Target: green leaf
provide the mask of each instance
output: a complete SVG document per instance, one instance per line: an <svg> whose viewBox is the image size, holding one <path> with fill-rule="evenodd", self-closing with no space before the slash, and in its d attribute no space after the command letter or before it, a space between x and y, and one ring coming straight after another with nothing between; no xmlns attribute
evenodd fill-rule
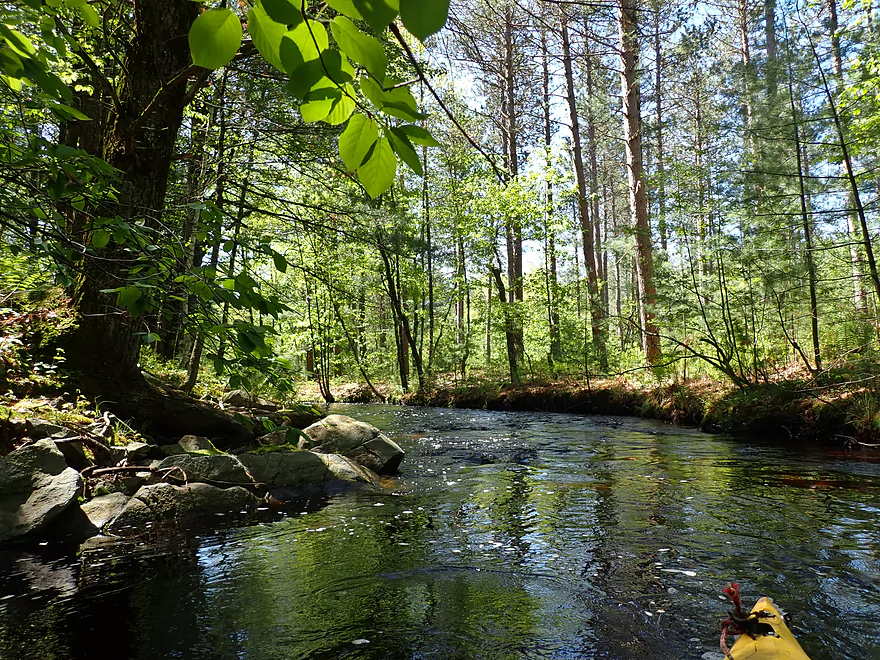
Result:
<svg viewBox="0 0 880 660"><path fill-rule="evenodd" d="M372 37L363 33L347 18L343 16L337 16L331 24L331 30L341 50L355 61L361 64L374 76L380 80L384 79L387 66L387 58L379 41Z"/></svg>
<svg viewBox="0 0 880 660"><path fill-rule="evenodd" d="M289 0L262 0L262 4L265 11L272 20L285 25L294 26L302 22L303 16L300 7Z"/></svg>
<svg viewBox="0 0 880 660"><path fill-rule="evenodd" d="M256 348L256 347L249 337L244 333L239 333L237 336L237 343L239 348L245 353L252 353Z"/></svg>
<svg viewBox="0 0 880 660"><path fill-rule="evenodd" d="M78 10L85 23L96 30L101 27L102 23L100 15L97 12L91 5L84 3Z"/></svg>
<svg viewBox="0 0 880 660"><path fill-rule="evenodd" d="M151 344L157 342L160 338L158 334L150 332L144 336L143 342L147 344Z"/></svg>
<svg viewBox="0 0 880 660"><path fill-rule="evenodd" d="M359 179L369 195L375 198L390 188L393 183L396 172L397 160L387 138L380 138L376 143L371 156L358 170Z"/></svg>
<svg viewBox="0 0 880 660"><path fill-rule="evenodd" d="M272 256L275 267L279 272L285 273L288 267L288 263L284 255L278 252L273 252Z"/></svg>
<svg viewBox="0 0 880 660"><path fill-rule="evenodd" d="M312 441L302 430L290 427L292 428L288 428L285 434L285 441L291 445L298 444L300 438L304 439L307 441Z"/></svg>
<svg viewBox="0 0 880 660"><path fill-rule="evenodd" d="M12 49L4 47L0 47L0 68L5 74L14 78L20 78L24 76L24 65L21 59Z"/></svg>
<svg viewBox="0 0 880 660"><path fill-rule="evenodd" d="M200 14L193 24L189 32L189 43L194 65L215 69L225 66L235 55L241 45L242 33L242 27L239 19L230 9L211 9Z"/></svg>
<svg viewBox="0 0 880 660"><path fill-rule="evenodd" d="M304 101L300 106L300 112L305 123L312 123L325 119L329 114L333 108L334 104L341 98L342 92L331 82L327 79L323 86L315 87L307 94Z"/></svg>
<svg viewBox="0 0 880 660"><path fill-rule="evenodd" d="M92 119L77 109L67 105L59 103L48 103L48 108L62 120L68 120L89 121Z"/></svg>
<svg viewBox="0 0 880 660"><path fill-rule="evenodd" d="M381 108L382 112L406 120L419 120L427 118L428 116L418 111L418 106L412 93L408 87L397 87L388 91L383 91L383 98L384 104Z"/></svg>
<svg viewBox="0 0 880 660"><path fill-rule="evenodd" d="M200 281L196 281L191 284L189 288L190 294L198 296L202 300L206 302L213 300L213 292L210 286L206 282Z"/></svg>
<svg viewBox="0 0 880 660"><path fill-rule="evenodd" d="M384 93L380 85L371 78L365 77L360 80L361 91L373 104L378 110L384 105Z"/></svg>
<svg viewBox="0 0 880 660"><path fill-rule="evenodd" d="M346 56L338 50L333 49L329 49L321 52L321 63L322 67L321 72L330 81L338 85L353 81L355 72L353 67Z"/></svg>
<svg viewBox="0 0 880 660"><path fill-rule="evenodd" d="M357 11L362 15L364 19L376 33L383 31L396 18L399 11L399 0L352 0L352 3Z"/></svg>
<svg viewBox="0 0 880 660"><path fill-rule="evenodd" d="M57 75L49 71L38 60L31 58L27 58L22 61L25 69L24 76L30 80L48 94L52 96L61 97L71 103L73 99L73 92Z"/></svg>
<svg viewBox="0 0 880 660"><path fill-rule="evenodd" d="M358 113L351 117L348 125L339 139L339 152L344 164L349 171L355 171L362 165L370 149L376 142L378 138L378 127L374 121L362 114Z"/></svg>
<svg viewBox="0 0 880 660"><path fill-rule="evenodd" d="M279 71L284 71L279 52L282 38L288 31L287 26L272 20L260 5L255 5L247 13L248 27L253 43L262 56Z"/></svg>
<svg viewBox="0 0 880 660"><path fill-rule="evenodd" d="M305 20L293 29L286 33L282 39L279 52L283 68L290 77L288 88L292 94L301 100L325 77L324 68L319 58L329 45L329 39L323 25L315 21Z"/></svg>
<svg viewBox="0 0 880 660"><path fill-rule="evenodd" d="M109 242L111 237L110 233L102 229L98 229L93 233L92 238L92 244L94 247L101 248L105 247Z"/></svg>
<svg viewBox="0 0 880 660"><path fill-rule="evenodd" d="M400 11L402 22L408 31L423 42L429 37L442 29L446 23L448 16L450 0L400 0Z"/></svg>
<svg viewBox="0 0 880 660"><path fill-rule="evenodd" d="M141 289L136 286L128 286L119 291L117 298L117 306L122 307L128 307L140 299L143 293Z"/></svg>
<svg viewBox="0 0 880 660"><path fill-rule="evenodd" d="M425 129L419 126L413 125L404 125L399 127L399 130L405 134L409 138L412 143L430 147L439 147L440 143Z"/></svg>
<svg viewBox="0 0 880 660"><path fill-rule="evenodd" d="M37 54L36 49L31 41L23 34L5 24L0 24L0 36L4 37L8 45L21 56L29 58Z"/></svg>
<svg viewBox="0 0 880 660"><path fill-rule="evenodd" d="M412 144L406 135L399 128L391 128L390 132L388 135L393 150L410 168L414 172L420 176L424 175L421 161Z"/></svg>
<svg viewBox="0 0 880 660"><path fill-rule="evenodd" d="M327 5L334 9L338 12L356 20L363 20L364 17L359 13L354 4L353 0L325 0Z"/></svg>
<svg viewBox="0 0 880 660"><path fill-rule="evenodd" d="M346 84L340 90L340 97L334 104L330 112L324 121L331 125L339 125L347 121L354 111L356 107L355 98L355 91L352 85Z"/></svg>
<svg viewBox="0 0 880 660"><path fill-rule="evenodd" d="M245 273L239 273L235 278L235 291L244 292L258 288L258 283L252 277Z"/></svg>
<svg viewBox="0 0 880 660"><path fill-rule="evenodd" d="M373 80L364 77L361 81L361 90L368 99L383 113L406 120L419 120L424 119L428 116L419 112L417 104L409 88L405 86L393 88L387 91ZM386 85L393 86L393 81L386 79Z"/></svg>

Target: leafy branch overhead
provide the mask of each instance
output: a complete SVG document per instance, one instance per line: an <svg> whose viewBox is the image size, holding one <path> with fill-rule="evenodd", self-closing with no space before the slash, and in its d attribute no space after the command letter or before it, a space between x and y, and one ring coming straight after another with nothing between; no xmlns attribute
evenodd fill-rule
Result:
<svg viewBox="0 0 880 660"><path fill-rule="evenodd" d="M325 4L338 14L331 20L302 13L303 4L292 0L256 0L247 13L247 29L255 47L268 62L289 77L287 90L301 102L300 113L306 123L322 121L332 125L349 124L340 138L339 152L345 166L356 174L370 197L377 197L393 185L398 158L417 174L422 176L422 166L414 145L435 146L436 142L425 129L407 123L426 119L408 87L387 74L388 59L381 41L367 31L380 34L399 16L405 28L414 36L423 41L443 28L448 17L449 0L327 0ZM230 62L239 50L244 34L239 16L232 9L208 9L198 17L188 35L194 64L210 69L223 67Z"/></svg>

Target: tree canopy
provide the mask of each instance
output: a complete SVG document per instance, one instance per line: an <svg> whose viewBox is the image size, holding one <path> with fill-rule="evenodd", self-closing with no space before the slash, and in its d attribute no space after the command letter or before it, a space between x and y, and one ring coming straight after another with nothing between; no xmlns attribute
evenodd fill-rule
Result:
<svg viewBox="0 0 880 660"><path fill-rule="evenodd" d="M63 286L77 314L77 325L62 342L68 367L102 390L139 381L145 361L161 358L182 366L187 391L209 372L235 386L292 388L313 379L328 402L342 381L356 381L376 393L379 382L407 391L482 374L518 383L530 378L609 377L641 372L653 378L719 377L743 388L799 371L817 379L857 371L877 361L880 287L873 242L878 227L876 174L878 37L872 8L832 1L807 5L785 2L687 5L676 0L620 0L606 5L506 0L263 0L205 3L182 0L26 0L0 8L0 289Z"/></svg>

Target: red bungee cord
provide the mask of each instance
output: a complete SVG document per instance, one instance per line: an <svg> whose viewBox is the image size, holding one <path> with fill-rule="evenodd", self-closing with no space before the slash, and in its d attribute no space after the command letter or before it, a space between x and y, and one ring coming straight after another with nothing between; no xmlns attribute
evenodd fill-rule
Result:
<svg viewBox="0 0 880 660"><path fill-rule="evenodd" d="M734 609L728 612L729 616L721 622L721 634L720 643L721 649L724 653L726 658L732 658L729 650L726 644L726 636L728 631L734 635L739 635L747 633L747 624L750 615L743 609L739 591L739 587L738 583L729 582L728 586L722 590L724 594L728 596L733 603Z"/></svg>

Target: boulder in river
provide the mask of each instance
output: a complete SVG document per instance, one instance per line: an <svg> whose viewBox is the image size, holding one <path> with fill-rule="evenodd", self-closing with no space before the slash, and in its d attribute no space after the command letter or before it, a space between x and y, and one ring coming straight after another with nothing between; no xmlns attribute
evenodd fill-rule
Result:
<svg viewBox="0 0 880 660"><path fill-rule="evenodd" d="M344 415L330 415L303 430L308 439L300 439L299 448L327 454L336 453L352 459L361 465L379 474L389 474L397 471L405 453L398 445L372 425Z"/></svg>
<svg viewBox="0 0 880 660"><path fill-rule="evenodd" d="M108 523L119 515L131 498L123 493L116 492L96 497L81 505L82 510L88 518L91 524L96 530L100 530Z"/></svg>
<svg viewBox="0 0 880 660"><path fill-rule="evenodd" d="M0 542L14 539L41 531L75 501L82 491L82 479L77 471L68 467L62 454L51 439L44 439L32 444L21 447L0 459Z"/></svg>
<svg viewBox="0 0 880 660"><path fill-rule="evenodd" d="M329 472L332 479L345 482L367 484L371 486L377 486L379 482L378 475L371 470L360 465L350 458L337 454L325 454L315 453L325 464Z"/></svg>
<svg viewBox="0 0 880 660"><path fill-rule="evenodd" d="M106 526L109 531L118 532L133 528L139 528L149 522L196 518L208 514L235 512L255 509L258 499L246 489L236 486L224 489L202 483L193 483L182 486L177 486L166 483L143 486L125 505L121 512Z"/></svg>
<svg viewBox="0 0 880 660"><path fill-rule="evenodd" d="M306 451L273 451L262 454L245 454L238 456L241 462L255 481L270 488L287 487L294 487L306 490L322 489L326 480L333 477L327 465L317 454Z"/></svg>
<svg viewBox="0 0 880 660"><path fill-rule="evenodd" d="M250 484L256 481L237 457L229 454L205 455L183 454L169 456L159 463L158 469L163 470L167 468L180 468L169 474L190 482L216 483L222 485L237 485Z"/></svg>

